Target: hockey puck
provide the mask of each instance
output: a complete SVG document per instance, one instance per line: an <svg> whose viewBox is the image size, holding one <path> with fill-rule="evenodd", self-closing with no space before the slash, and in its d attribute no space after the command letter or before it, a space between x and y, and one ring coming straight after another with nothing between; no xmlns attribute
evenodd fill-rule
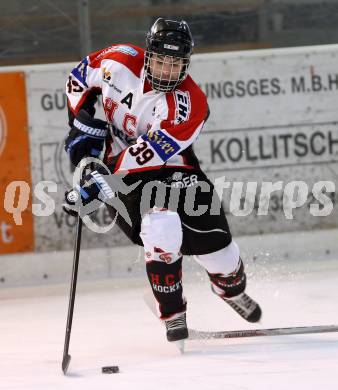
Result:
<svg viewBox="0 0 338 390"><path fill-rule="evenodd" d="M107 374L119 373L119 366L105 366L101 368L102 372L102 373Z"/></svg>

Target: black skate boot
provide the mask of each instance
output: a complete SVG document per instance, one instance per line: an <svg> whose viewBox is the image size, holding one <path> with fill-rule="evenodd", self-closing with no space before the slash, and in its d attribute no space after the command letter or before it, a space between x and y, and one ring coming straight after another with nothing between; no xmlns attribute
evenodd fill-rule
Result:
<svg viewBox="0 0 338 390"><path fill-rule="evenodd" d="M262 315L262 311L259 305L251 298L244 292L239 295L231 298L226 298L222 297L223 300L228 304L243 318L249 322L254 323L259 321Z"/></svg>
<svg viewBox="0 0 338 390"><path fill-rule="evenodd" d="M229 275L213 274L208 273L211 283L211 288L214 293L219 296L228 304L243 318L249 322L258 322L262 315L262 310L258 304L244 292L246 285L246 276L244 270L244 266L241 259L240 260L239 265L236 271Z"/></svg>
<svg viewBox="0 0 338 390"><path fill-rule="evenodd" d="M182 340L188 338L189 336L188 330L186 322L186 312L181 315L173 319L166 320L165 323L167 331L167 339L170 343L171 342Z"/></svg>

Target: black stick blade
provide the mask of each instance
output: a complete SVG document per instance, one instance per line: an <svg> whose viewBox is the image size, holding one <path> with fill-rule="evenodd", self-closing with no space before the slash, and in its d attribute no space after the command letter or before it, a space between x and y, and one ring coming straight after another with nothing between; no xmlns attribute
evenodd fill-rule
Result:
<svg viewBox="0 0 338 390"><path fill-rule="evenodd" d="M71 358L72 357L68 354L64 356L62 362L62 369L65 376L67 373L68 368L70 363Z"/></svg>

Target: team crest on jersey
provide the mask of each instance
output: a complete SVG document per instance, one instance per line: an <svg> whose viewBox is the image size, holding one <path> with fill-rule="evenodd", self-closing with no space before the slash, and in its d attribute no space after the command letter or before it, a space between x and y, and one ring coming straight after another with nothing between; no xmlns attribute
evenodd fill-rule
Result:
<svg viewBox="0 0 338 390"><path fill-rule="evenodd" d="M189 92L185 91L176 90L174 94L176 111L175 114L175 124L179 124L183 122L188 120L190 115L191 110L190 97Z"/></svg>

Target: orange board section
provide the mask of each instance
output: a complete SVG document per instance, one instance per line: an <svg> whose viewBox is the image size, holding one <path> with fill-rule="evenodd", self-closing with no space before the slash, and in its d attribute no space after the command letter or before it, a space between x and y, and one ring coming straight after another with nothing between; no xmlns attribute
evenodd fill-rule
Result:
<svg viewBox="0 0 338 390"><path fill-rule="evenodd" d="M13 73L0 73L0 187L1 191L0 196L0 254L34 251L34 237L32 207L32 187L30 165L27 108L25 84L25 74L21 72Z"/></svg>

